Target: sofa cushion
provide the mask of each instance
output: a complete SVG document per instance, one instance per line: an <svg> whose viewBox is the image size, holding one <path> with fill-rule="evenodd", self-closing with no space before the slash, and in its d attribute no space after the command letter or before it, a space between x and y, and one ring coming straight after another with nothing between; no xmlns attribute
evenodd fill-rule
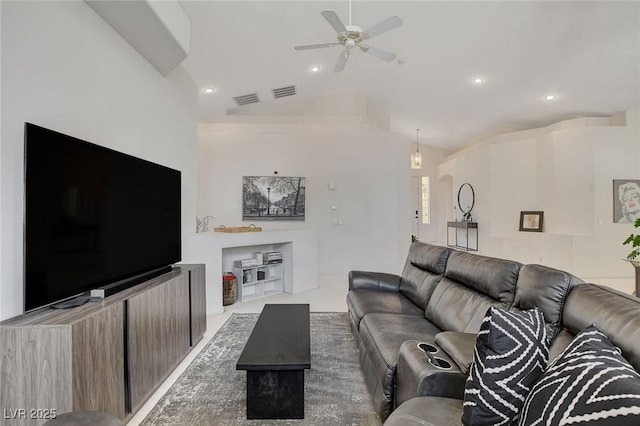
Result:
<svg viewBox="0 0 640 426"><path fill-rule="evenodd" d="M575 335L566 330L562 330L558 335L550 346L549 351L549 361L550 363L554 361L569 345L575 337Z"/></svg>
<svg viewBox="0 0 640 426"><path fill-rule="evenodd" d="M382 292L370 290L358 290L356 291L350 291L347 295L347 302L348 308L359 329L359 323L366 314L373 313L393 313L405 315L420 316L424 316L424 311L417 306L401 294L396 292Z"/></svg>
<svg viewBox="0 0 640 426"><path fill-rule="evenodd" d="M531 264L523 266L520 270L516 286L514 309L527 310L536 307L540 308L547 322L549 338L552 342L562 329L562 314L567 295L574 285L583 281L569 273L540 265Z"/></svg>
<svg viewBox="0 0 640 426"><path fill-rule="evenodd" d="M427 244L416 241L411 246L409 252L402 274L402 279L399 286L400 292L421 308L423 312L434 289L441 279L444 273L446 264L451 250L445 247Z"/></svg>
<svg viewBox="0 0 640 426"><path fill-rule="evenodd" d="M425 313L425 317L443 330L459 332L474 333L478 332L483 319L487 311L491 306L504 307L502 303L488 296L473 290L463 285L444 278L436 288L429 302Z"/></svg>
<svg viewBox="0 0 640 426"><path fill-rule="evenodd" d="M433 341L436 334L442 331L434 325L422 317L403 315L378 313L380 314L369 314L361 321L360 330L360 335L361 341L365 342L368 350L373 350L379 355L385 366L394 368L397 363L400 348L403 342L407 340L420 340Z"/></svg>
<svg viewBox="0 0 640 426"><path fill-rule="evenodd" d="M442 331L421 316L374 313L366 315L361 321L359 331L359 353L362 370L376 410L383 420L387 417L393 407L395 373L401 345L405 341L411 339L433 341L433 336Z"/></svg>
<svg viewBox="0 0 640 426"><path fill-rule="evenodd" d="M421 269L440 275L444 274L447 261L451 253L451 249L441 246L424 243L419 241L416 241L411 244L405 266L412 265L419 267Z"/></svg>
<svg viewBox="0 0 640 426"><path fill-rule="evenodd" d="M512 312L496 308L490 308L482 324L476 343L473 361L465 388L462 424L467 425L508 425L517 419L529 391L546 367L548 359L548 346L544 316L538 308L519 312Z"/></svg>
<svg viewBox="0 0 640 426"><path fill-rule="evenodd" d="M569 346L556 361L552 363L543 376L534 386L526 400L519 425L568 424L593 425L637 425L640 414L640 376L626 360L621 356L620 352L602 332L592 325L577 335Z"/></svg>
<svg viewBox="0 0 640 426"><path fill-rule="evenodd" d="M462 400L438 397L416 397L400 405L391 415L384 424L386 426L460 426L460 419L462 412Z"/></svg>
<svg viewBox="0 0 640 426"><path fill-rule="evenodd" d="M424 316L443 330L462 332L477 333L487 310L492 306L508 309L513 303L518 273L522 265L517 262L483 256L463 252L453 251L449 257L444 277L429 300Z"/></svg>
<svg viewBox="0 0 640 426"><path fill-rule="evenodd" d="M578 284L571 291L566 301L564 310L563 319L564 326L574 335L593 323L610 339L612 343L622 350L622 354L636 370L640 372L640 299L603 286L592 284Z"/></svg>
<svg viewBox="0 0 640 426"><path fill-rule="evenodd" d="M490 257L465 252L455 251L449 256L445 273L445 277L464 286L477 291L501 302L504 308L510 307L513 303L516 283L522 264L514 261Z"/></svg>

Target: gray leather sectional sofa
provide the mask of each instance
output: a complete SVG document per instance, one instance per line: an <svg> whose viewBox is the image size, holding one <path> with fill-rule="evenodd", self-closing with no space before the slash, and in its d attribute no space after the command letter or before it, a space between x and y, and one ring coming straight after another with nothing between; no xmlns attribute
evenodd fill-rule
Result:
<svg viewBox="0 0 640 426"><path fill-rule="evenodd" d="M352 329L357 341L361 366L376 410L386 425L416 424L427 425L460 425L465 384L472 361L477 334L487 310L493 306L511 311L526 310L537 306L543 313L550 343L549 360L560 354L578 332L594 322L609 337L636 370L640 370L640 304L637 298L625 295L603 286L587 284L569 273L540 265L524 265L517 262L448 249L415 241L411 247L401 276L386 273L350 271L347 301Z"/></svg>

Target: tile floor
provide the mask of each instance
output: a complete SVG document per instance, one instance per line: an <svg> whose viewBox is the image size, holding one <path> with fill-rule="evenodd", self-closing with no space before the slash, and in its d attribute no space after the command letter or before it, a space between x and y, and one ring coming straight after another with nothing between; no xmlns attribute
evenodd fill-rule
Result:
<svg viewBox="0 0 640 426"><path fill-rule="evenodd" d="M167 379L149 399L145 405L128 421L127 426L138 426L165 393L190 364L219 329L234 312L245 313L260 313L266 303L309 303L311 312L347 312L346 299L348 284L347 275L327 275L319 277L319 288L296 295L284 294L279 294L253 300L248 302L238 303L224 307L224 313L208 316L207 321L207 330L203 338L193 349Z"/></svg>

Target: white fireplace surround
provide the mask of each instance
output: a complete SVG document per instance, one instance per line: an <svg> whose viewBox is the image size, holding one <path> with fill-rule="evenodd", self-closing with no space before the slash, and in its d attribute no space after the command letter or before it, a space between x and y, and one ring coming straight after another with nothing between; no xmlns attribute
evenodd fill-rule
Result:
<svg viewBox="0 0 640 426"><path fill-rule="evenodd" d="M250 257L257 251L279 251L283 252L284 274L284 293L295 294L314 289L318 287L318 260L317 237L316 232L312 230L296 230L284 231L275 231L250 232L242 233L220 233L216 232L200 233L188 238L185 245L183 258L190 263L204 263L206 268L206 289L207 315L223 313L222 294L223 272L230 271L234 260Z"/></svg>

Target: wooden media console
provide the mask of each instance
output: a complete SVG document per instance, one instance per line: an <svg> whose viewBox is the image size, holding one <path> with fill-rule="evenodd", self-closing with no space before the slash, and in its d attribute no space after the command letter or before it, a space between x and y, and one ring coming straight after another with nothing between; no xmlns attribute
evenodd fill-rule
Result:
<svg viewBox="0 0 640 426"><path fill-rule="evenodd" d="M58 414L73 411L105 411L123 420L129 419L178 365L206 331L205 265L177 265L172 271L105 298L102 302L91 302L73 309L59 310L45 308L4 321L0 325L0 406L5 413L36 413L40 410L54 410ZM29 416L22 418L2 418L1 424L38 425L47 420L41 416Z"/></svg>

